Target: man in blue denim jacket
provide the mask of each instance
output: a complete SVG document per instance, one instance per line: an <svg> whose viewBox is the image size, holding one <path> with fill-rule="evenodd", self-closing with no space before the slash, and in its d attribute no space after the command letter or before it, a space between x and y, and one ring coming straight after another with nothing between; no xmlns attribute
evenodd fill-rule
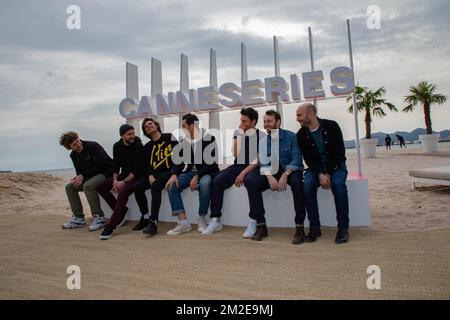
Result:
<svg viewBox="0 0 450 320"><path fill-rule="evenodd" d="M257 220L257 229L251 240L261 241L263 238L268 236L268 232L264 215L265 215L262 192L270 188L273 191L285 191L289 183L293 194L294 200L296 231L292 243L297 244L304 242L304 229L303 224L305 219L306 213L303 194L303 171L302 155L298 146L295 133L280 128L281 122L281 117L279 113L273 110L268 110L264 117L264 127L269 135L260 142L260 170L255 170L249 173L245 183L248 191L250 207L250 218Z"/></svg>

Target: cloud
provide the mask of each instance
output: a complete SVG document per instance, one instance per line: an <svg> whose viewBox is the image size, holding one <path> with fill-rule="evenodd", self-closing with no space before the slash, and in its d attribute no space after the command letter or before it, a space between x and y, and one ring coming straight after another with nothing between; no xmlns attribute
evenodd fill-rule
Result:
<svg viewBox="0 0 450 320"><path fill-rule="evenodd" d="M194 88L208 85L209 73L209 47L217 50L218 82L240 82L240 42L246 43L250 78L263 78L274 74L272 36L278 35L282 76L288 77L292 73L299 73L310 70L307 26L312 27L316 68L324 69L325 76L335 65L349 65L345 18L351 18L356 78L362 84L372 87L386 86L388 99L400 106L409 86L423 79L438 83L441 93L450 92L450 63L447 58L450 52L448 12L450 8L449 1L379 1L375 4L381 8L381 30L369 30L366 25L367 17L366 9L373 1L344 1L301 2L294 0L277 2L251 1L133 1L126 4L122 1L76 1L81 9L81 30L67 30L66 25L66 9L73 1L24 1L3 0L0 15L0 94L2 101L0 108L0 143L3 151L0 160L0 170L32 169L70 166L66 152L55 143L60 132L67 129L79 130L83 136L100 141L108 149L117 138L117 128L123 121L118 112L118 104L125 94L125 60L139 65L140 95L150 94L150 57L162 60L164 92L179 89L179 64L181 52L189 55L190 85ZM418 112L410 114L391 114L385 119L376 119L373 125L374 130L408 130L423 126L422 114ZM353 137L352 116L345 113L346 102L341 99L323 103L323 115L341 120L347 140ZM433 108L433 125L436 130L447 129L450 110L447 105ZM237 125L230 114L223 117L227 128ZM291 118L286 122L289 129L296 130L297 124ZM294 108L288 105L285 112L293 112ZM26 150L31 150L34 156L30 157Z"/></svg>

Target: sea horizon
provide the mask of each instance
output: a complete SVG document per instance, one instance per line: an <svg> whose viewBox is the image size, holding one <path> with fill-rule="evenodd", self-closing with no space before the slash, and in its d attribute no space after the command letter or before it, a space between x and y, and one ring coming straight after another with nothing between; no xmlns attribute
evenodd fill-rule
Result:
<svg viewBox="0 0 450 320"><path fill-rule="evenodd" d="M36 169L23 170L13 171L0 171L0 172L29 173L43 173L50 174L56 176L62 176L75 175L75 171L73 167L68 167L66 168L58 168ZM347 147L345 151L349 154L356 154L356 147ZM411 143L406 145L411 147L416 148L421 145L419 143ZM401 149L399 144L391 145L391 149L394 150ZM378 145L377 148L378 150L385 149L385 145ZM440 145L445 144L445 145L450 144L450 141L439 142ZM231 156L226 159L234 159Z"/></svg>

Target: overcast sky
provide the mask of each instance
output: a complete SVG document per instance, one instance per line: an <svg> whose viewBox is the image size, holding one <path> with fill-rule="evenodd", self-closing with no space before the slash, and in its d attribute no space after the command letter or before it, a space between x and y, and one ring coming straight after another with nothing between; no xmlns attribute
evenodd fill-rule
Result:
<svg viewBox="0 0 450 320"><path fill-rule="evenodd" d="M374 88L385 86L387 93L386 98L400 108L410 86L424 80L438 83L440 93L450 94L450 18L450 1L298 1L234 1L166 1L124 1L0 0L0 122L0 170L32 170L71 167L71 163L66 150L58 145L58 136L65 130L77 130L85 140L97 140L111 154L112 144L119 139L118 128L124 121L118 110L118 104L125 95L125 61L139 65L140 95L150 95L150 58L154 57L162 61L164 92L179 90L179 62L181 53L188 55L191 89L209 85L209 48L217 50L218 83L240 82L240 42L247 44L249 79L261 79L273 75L273 35L278 35L282 74L287 80L292 73L300 74L310 70L307 27L311 25L314 41L316 69L324 70L326 86L331 68L342 65L349 66L345 20L350 17L352 26L356 80L362 85ZM414 113L389 113L387 118L373 120L373 132L409 131L424 125L420 106ZM320 116L337 120L343 129L346 140L354 138L353 116L346 112L347 103L341 99L319 103ZM450 129L450 106L448 101L445 105L432 107L433 130ZM81 8L81 30L70 30L66 27L67 7L74 4ZM370 4L381 8L381 29L367 28L367 8ZM294 118L296 104L284 108L285 127L295 131L299 128ZM237 126L239 118L237 112L228 112L221 117L224 127L233 128ZM176 121L168 120L165 128L174 128ZM362 121L359 129L364 135L364 126Z"/></svg>

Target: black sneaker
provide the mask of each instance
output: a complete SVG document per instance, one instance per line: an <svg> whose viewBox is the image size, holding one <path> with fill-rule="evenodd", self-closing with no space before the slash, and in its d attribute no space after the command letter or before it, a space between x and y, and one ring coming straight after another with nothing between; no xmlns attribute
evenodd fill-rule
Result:
<svg viewBox="0 0 450 320"><path fill-rule="evenodd" d="M151 220L149 220L148 225L144 228L142 232L145 234L152 236L156 235L157 233L157 225L155 221Z"/></svg>
<svg viewBox="0 0 450 320"><path fill-rule="evenodd" d="M111 238L113 234L114 229L109 225L105 225L105 226L100 236L101 241L102 240L106 240Z"/></svg>
<svg viewBox="0 0 450 320"><path fill-rule="evenodd" d="M141 218L139 222L136 226L134 226L132 230L135 231L139 231L143 229L148 225L149 221L149 219L145 219L142 215Z"/></svg>
<svg viewBox="0 0 450 320"><path fill-rule="evenodd" d="M129 209L128 207L124 208L126 209L118 224L117 223L117 227L120 227L124 225L127 220L126 217Z"/></svg>
<svg viewBox="0 0 450 320"><path fill-rule="evenodd" d="M348 242L349 238L349 236L348 229L339 229L336 235L335 242L337 244L342 244Z"/></svg>
<svg viewBox="0 0 450 320"><path fill-rule="evenodd" d="M322 236L320 228L310 228L309 232L305 237L305 242L311 243L316 241L318 237Z"/></svg>

